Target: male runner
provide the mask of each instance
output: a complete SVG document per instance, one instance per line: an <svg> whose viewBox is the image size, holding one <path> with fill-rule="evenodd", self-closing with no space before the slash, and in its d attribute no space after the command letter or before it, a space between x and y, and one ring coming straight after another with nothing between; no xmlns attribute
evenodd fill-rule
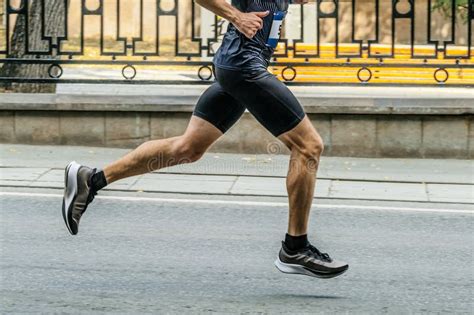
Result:
<svg viewBox="0 0 474 315"><path fill-rule="evenodd" d="M67 227L71 234L77 234L79 222L87 207L99 190L111 183L124 178L141 174L178 164L194 162L239 119L246 109L268 130L291 150L290 164L286 182L289 199L289 219L288 230L275 263L276 267L282 272L307 275L323 278L332 278L345 272L349 268L346 263L335 261L308 242L307 235L308 220L314 192L316 173L323 147L322 139L314 128L295 97L286 86L267 70L274 48L269 43L269 37L276 35L272 27L274 16L287 14L288 0L232 0L232 5L223 0L196 0L197 3L229 21L229 26L222 43L214 59L216 82L205 91L199 100L184 134L176 137L145 142L133 151L101 170L94 169L71 162L67 167L65 173L65 189L63 203L63 216Z"/></svg>

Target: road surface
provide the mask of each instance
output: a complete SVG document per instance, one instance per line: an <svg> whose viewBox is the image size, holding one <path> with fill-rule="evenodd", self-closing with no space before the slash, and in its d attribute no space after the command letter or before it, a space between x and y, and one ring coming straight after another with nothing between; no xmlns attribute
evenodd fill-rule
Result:
<svg viewBox="0 0 474 315"><path fill-rule="evenodd" d="M473 215L468 213L368 210L356 208L320 209L313 211L311 219L311 241L334 257L350 262L350 270L339 278L327 280L284 274L277 271L273 264L286 228L287 208L268 204L208 203L174 202L155 200L97 198L82 219L79 236L69 236L60 213L61 198L57 196L26 195L0 195L1 271L1 294L0 313L183 313L206 312L229 313L274 313L305 314L342 312L347 313L471 313L473 308Z"/></svg>

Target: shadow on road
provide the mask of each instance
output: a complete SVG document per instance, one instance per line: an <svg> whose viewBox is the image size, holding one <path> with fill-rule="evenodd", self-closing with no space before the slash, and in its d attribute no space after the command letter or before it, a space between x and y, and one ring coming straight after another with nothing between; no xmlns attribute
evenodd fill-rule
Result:
<svg viewBox="0 0 474 315"><path fill-rule="evenodd" d="M292 300L297 299L303 300L322 299L345 299L345 297L337 296L325 295L321 295L301 294L295 294L289 293L291 294L281 294L265 295L261 297L263 298L267 298L271 300L279 299L290 299Z"/></svg>

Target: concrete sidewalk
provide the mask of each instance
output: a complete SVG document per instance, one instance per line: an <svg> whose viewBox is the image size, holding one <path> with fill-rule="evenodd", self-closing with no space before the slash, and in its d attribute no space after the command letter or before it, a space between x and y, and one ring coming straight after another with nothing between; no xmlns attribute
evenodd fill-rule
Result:
<svg viewBox="0 0 474 315"><path fill-rule="evenodd" d="M324 157L321 162L315 198L370 200L403 201L441 203L459 203L474 204L474 161L463 160L375 159ZM106 190L172 193L223 195L232 196L259 196L286 197L285 178L288 162L288 155L254 155L209 153L197 163L168 168L161 171L127 179L111 184ZM127 153L128 149L120 149L62 146L38 146L3 144L0 148L0 187L27 187L63 189L64 168L71 159L90 166L101 167Z"/></svg>

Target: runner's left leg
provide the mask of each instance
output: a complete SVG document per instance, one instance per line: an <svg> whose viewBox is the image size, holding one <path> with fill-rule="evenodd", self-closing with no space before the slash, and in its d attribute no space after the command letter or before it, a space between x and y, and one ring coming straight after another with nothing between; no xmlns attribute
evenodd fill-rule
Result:
<svg viewBox="0 0 474 315"><path fill-rule="evenodd" d="M309 215L313 199L316 176L320 156L323 150L323 141L305 114L299 102L288 88L270 73L263 72L252 77L247 77L240 72L230 71L216 68L216 78L226 91L245 106L267 130L280 139L291 151L290 163L287 179L287 187L289 199L289 218L288 231L275 264L279 270L286 273L301 274L323 278L330 278L343 274L348 268L348 264L334 260L326 253L322 253L315 247L308 242L307 235Z"/></svg>
<svg viewBox="0 0 474 315"><path fill-rule="evenodd" d="M286 182L290 206L288 228L288 234L292 236L298 236L307 234L309 217L311 207L314 195L314 191L316 180L316 174L318 169L320 157L323 151L323 141L307 117L306 117L296 127L278 137L291 151L288 174Z"/></svg>

